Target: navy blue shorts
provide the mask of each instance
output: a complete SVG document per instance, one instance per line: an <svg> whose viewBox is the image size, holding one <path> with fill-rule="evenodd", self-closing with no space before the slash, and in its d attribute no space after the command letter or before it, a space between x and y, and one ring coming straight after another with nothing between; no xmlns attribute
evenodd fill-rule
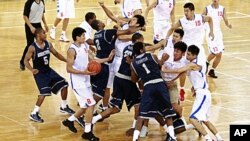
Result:
<svg viewBox="0 0 250 141"><path fill-rule="evenodd" d="M164 82L158 82L160 83L151 84L147 84L144 88L142 96L141 103L139 109L139 116L148 118L150 117L154 118L158 112L159 110L160 112L160 113L164 118L171 117L176 115L174 111L173 110L170 100L169 93L166 86Z"/></svg>
<svg viewBox="0 0 250 141"><path fill-rule="evenodd" d="M127 108L129 112L130 108L136 104L139 104L140 102L141 95L139 90L136 84L134 83L130 80L123 79L116 76L114 78L113 88L112 99L110 101L110 105L114 106L120 109L120 110L122 109L123 101L125 100L127 107Z"/></svg>
<svg viewBox="0 0 250 141"><path fill-rule="evenodd" d="M182 119L176 116L172 117L173 121L173 125L175 130L180 128L185 127L185 125Z"/></svg>
<svg viewBox="0 0 250 141"><path fill-rule="evenodd" d="M105 89L106 89L109 77L109 66L105 64L101 64L102 66L101 72L98 74L94 76L91 76L91 81L92 89L93 93L99 97L103 98L103 97L105 93Z"/></svg>
<svg viewBox="0 0 250 141"><path fill-rule="evenodd" d="M57 94L59 90L63 88L68 86L68 84L65 79L58 74L52 69L48 70L50 71L44 72L40 72L39 70L38 74L34 75L35 80L40 93L40 95L44 95L48 96L51 95L51 92L55 94Z"/></svg>

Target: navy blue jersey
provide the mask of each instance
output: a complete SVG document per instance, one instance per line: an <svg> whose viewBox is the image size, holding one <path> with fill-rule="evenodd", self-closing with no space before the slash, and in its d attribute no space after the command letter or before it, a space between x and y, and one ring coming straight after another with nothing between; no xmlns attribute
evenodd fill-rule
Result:
<svg viewBox="0 0 250 141"><path fill-rule="evenodd" d="M115 48L115 41L117 30L115 29L109 29L107 30L101 30L95 33L94 38L94 43L97 49L96 57L101 59L103 58L107 58L112 50Z"/></svg>
<svg viewBox="0 0 250 141"><path fill-rule="evenodd" d="M33 68L36 69L37 69L42 72L46 72L46 71L50 70L49 62L50 60L50 46L49 42L45 41L44 43L45 45L43 49L39 48L36 43L35 41L32 45L33 47L34 45L35 51L33 58Z"/></svg>
<svg viewBox="0 0 250 141"><path fill-rule="evenodd" d="M151 53L144 53L146 54L142 54L136 57L132 64L132 66L134 69L139 78L145 83L151 80L157 79L161 78L162 79L158 62L155 61Z"/></svg>
<svg viewBox="0 0 250 141"><path fill-rule="evenodd" d="M120 67L119 68L118 72L127 76L131 76L131 72L130 65L126 62L126 58L127 56L131 57L134 56L133 48L133 44L129 44L131 45L126 46L123 51L123 56Z"/></svg>

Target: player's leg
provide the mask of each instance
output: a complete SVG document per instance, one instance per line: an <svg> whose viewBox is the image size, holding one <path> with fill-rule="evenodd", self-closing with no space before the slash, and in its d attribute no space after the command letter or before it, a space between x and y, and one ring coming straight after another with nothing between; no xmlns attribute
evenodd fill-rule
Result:
<svg viewBox="0 0 250 141"><path fill-rule="evenodd" d="M216 137L217 141L222 141L223 139L222 138L213 124L208 120L209 121L205 121L203 122L207 127Z"/></svg>
<svg viewBox="0 0 250 141"><path fill-rule="evenodd" d="M209 72L208 75L213 78L217 78L219 77L215 75L215 70L219 64L221 60L222 54L222 52L221 52L217 54L216 53L215 58L213 62L212 67Z"/></svg>
<svg viewBox="0 0 250 141"><path fill-rule="evenodd" d="M186 73L182 73L179 78L180 86L180 90L179 94L180 98L180 101L184 101L185 99L185 95L184 97L185 93L184 87L185 85L186 77Z"/></svg>
<svg viewBox="0 0 250 141"><path fill-rule="evenodd" d="M69 42L69 40L66 35L66 31L68 26L69 20L69 18L64 18L63 21L62 30L61 35L59 40L61 41L68 42Z"/></svg>

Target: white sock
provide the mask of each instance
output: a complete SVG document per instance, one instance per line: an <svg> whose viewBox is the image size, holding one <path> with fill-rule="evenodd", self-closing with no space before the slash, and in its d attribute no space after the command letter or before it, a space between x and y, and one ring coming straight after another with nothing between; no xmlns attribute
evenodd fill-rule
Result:
<svg viewBox="0 0 250 141"><path fill-rule="evenodd" d="M207 134L206 134L204 138L209 141L212 141L211 137Z"/></svg>
<svg viewBox="0 0 250 141"><path fill-rule="evenodd" d="M70 121L75 121L76 119L77 118L73 115L72 115L67 119Z"/></svg>
<svg viewBox="0 0 250 141"><path fill-rule="evenodd" d="M91 123L85 123L85 131L83 132L87 133L91 132Z"/></svg>
<svg viewBox="0 0 250 141"><path fill-rule="evenodd" d="M98 120L102 119L102 117L99 113L98 115L93 117L92 120L92 124L95 124Z"/></svg>
<svg viewBox="0 0 250 141"><path fill-rule="evenodd" d="M219 133L216 133L215 135L217 140L222 140L222 138Z"/></svg>
<svg viewBox="0 0 250 141"><path fill-rule="evenodd" d="M66 32L64 31L61 32L62 35L66 35Z"/></svg>
<svg viewBox="0 0 250 141"><path fill-rule="evenodd" d="M108 105L107 107L103 107L103 111L104 110L108 109Z"/></svg>
<svg viewBox="0 0 250 141"><path fill-rule="evenodd" d="M53 24L52 29L56 29L56 28Z"/></svg>
<svg viewBox="0 0 250 141"><path fill-rule="evenodd" d="M138 139L140 132L139 130L135 130L133 134L133 140L131 141L136 141Z"/></svg>
<svg viewBox="0 0 250 141"><path fill-rule="evenodd" d="M134 119L132 125L131 129L132 128L135 128L136 122L137 120Z"/></svg>
<svg viewBox="0 0 250 141"><path fill-rule="evenodd" d="M141 130L142 132L142 130L147 131L148 127L143 125Z"/></svg>
<svg viewBox="0 0 250 141"><path fill-rule="evenodd" d="M186 131L187 130L192 129L194 129L194 126L191 124L189 124L185 126Z"/></svg>
<svg viewBox="0 0 250 141"><path fill-rule="evenodd" d="M35 104L34 110L33 108L32 114L37 114L35 113L39 112L40 107L36 105Z"/></svg>
<svg viewBox="0 0 250 141"><path fill-rule="evenodd" d="M61 106L62 108L66 108L67 104L67 100L62 100Z"/></svg>
<svg viewBox="0 0 250 141"><path fill-rule="evenodd" d="M170 132L168 130L168 126L165 124L163 127L166 133Z"/></svg>
<svg viewBox="0 0 250 141"><path fill-rule="evenodd" d="M170 136L174 139L175 139L175 135L173 125L169 126L168 127L168 132Z"/></svg>
<svg viewBox="0 0 250 141"><path fill-rule="evenodd" d="M213 70L217 69L213 67L212 67Z"/></svg>

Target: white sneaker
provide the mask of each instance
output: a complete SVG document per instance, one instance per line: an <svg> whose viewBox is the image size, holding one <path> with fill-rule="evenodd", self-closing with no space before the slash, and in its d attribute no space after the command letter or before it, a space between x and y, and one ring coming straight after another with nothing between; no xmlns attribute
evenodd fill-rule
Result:
<svg viewBox="0 0 250 141"><path fill-rule="evenodd" d="M69 40L66 36L65 34L61 34L60 39L58 40L65 42L69 42Z"/></svg>
<svg viewBox="0 0 250 141"><path fill-rule="evenodd" d="M50 31L50 38L54 40L55 40L55 38L56 28L51 28Z"/></svg>
<svg viewBox="0 0 250 141"><path fill-rule="evenodd" d="M143 126L140 133L140 137L144 138L145 137L147 136L148 132L148 127L144 126Z"/></svg>

